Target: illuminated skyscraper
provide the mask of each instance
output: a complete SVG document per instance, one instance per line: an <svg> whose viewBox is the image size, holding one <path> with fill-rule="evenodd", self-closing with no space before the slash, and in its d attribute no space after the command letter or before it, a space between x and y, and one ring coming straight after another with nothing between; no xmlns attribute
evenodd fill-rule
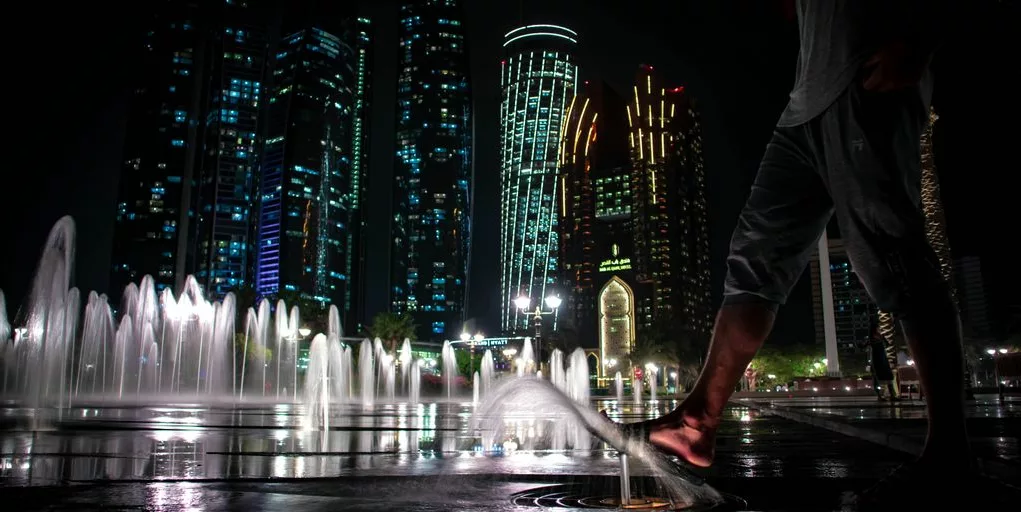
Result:
<svg viewBox="0 0 1021 512"><path fill-rule="evenodd" d="M257 237L256 290L259 295L273 295L291 290L316 301L337 305L346 328L356 327L360 319L355 308L364 301L359 295L362 228L361 208L364 200L367 157L368 57L369 19L347 18L312 10L316 15L299 16L294 23L284 23L284 35L275 49L273 75L267 108L267 136L262 157Z"/></svg>
<svg viewBox="0 0 1021 512"><path fill-rule="evenodd" d="M139 78L128 121L117 208L111 288L115 293L148 273L153 276L157 289L182 287L186 275L194 272L214 296L247 280L249 204L258 134L258 110L265 63L267 15L265 1L214 3L174 0L161 3L146 40L147 58L138 66Z"/></svg>
<svg viewBox="0 0 1021 512"><path fill-rule="evenodd" d="M506 33L501 73L502 100L500 113L501 129L501 328L507 332L529 328L531 319L514 307L514 299L522 295L530 297L534 305L555 290L561 268L559 257L560 245L559 222L556 205L561 195L557 174L561 139L569 105L574 97L578 76L578 69L572 53L577 42L577 33L565 27L545 24L521 26Z"/></svg>
<svg viewBox="0 0 1021 512"><path fill-rule="evenodd" d="M197 201L196 277L209 295L218 297L249 280L250 262L250 233L252 218L252 195L258 160L260 110L265 91L263 86L268 38L264 13L248 8L248 2L227 2L224 6L225 11L223 32L211 41L212 70L209 75L204 132L204 141Z"/></svg>
<svg viewBox="0 0 1021 512"><path fill-rule="evenodd" d="M669 319L699 340L707 342L711 333L713 312L709 279L709 247L705 172L703 164L700 118L693 101L683 87L665 88L651 66L641 66L627 108L633 169L631 185L635 252L634 267L638 280L654 283L652 293L637 306L640 317Z"/></svg>
<svg viewBox="0 0 1021 512"><path fill-rule="evenodd" d="M598 292L613 277L623 278L622 286L633 290L638 284L630 267L634 249L631 216L631 165L625 100L603 83L585 81L568 108L561 150L561 194L557 201L561 240L561 260L560 289L567 294L561 313L561 328L574 329L583 345L590 346L598 337ZM633 341L634 332L628 332L626 337Z"/></svg>
<svg viewBox="0 0 1021 512"><path fill-rule="evenodd" d="M394 179L391 273L392 279L391 302L393 312L411 314L417 326L419 339L452 339L461 334L467 286L471 231L472 141L472 105L467 51L462 23L463 13L459 0L417 0L401 6L397 119L397 157Z"/></svg>
<svg viewBox="0 0 1021 512"><path fill-rule="evenodd" d="M643 66L627 99L612 92L604 84L585 84L569 107L561 152L563 264L563 287L569 290L565 320L572 324L585 346L597 340L605 361L615 359L622 361L636 340L636 334L659 320L701 342L708 341L711 325L706 193L699 120L691 98L680 88L663 88L650 66Z"/></svg>

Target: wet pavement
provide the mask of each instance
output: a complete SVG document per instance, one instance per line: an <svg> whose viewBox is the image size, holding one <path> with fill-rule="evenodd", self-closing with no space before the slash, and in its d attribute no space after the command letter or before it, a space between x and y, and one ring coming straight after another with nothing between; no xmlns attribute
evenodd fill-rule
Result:
<svg viewBox="0 0 1021 512"><path fill-rule="evenodd" d="M770 396L766 398L748 398L735 401L753 405L764 411L780 414L790 419L819 418L827 423L807 421L820 426L829 426L838 432L853 435L856 429L886 434L897 445L908 451L920 450L924 442L926 430L926 414L924 402L917 400L903 400L895 402L880 401L873 397L808 397L788 398ZM1021 470L1019 438L1021 434L1021 397L1007 395L1002 403L995 394L977 395L975 400L967 403L968 426L973 450L977 456L988 461L993 461L1018 475Z"/></svg>
<svg viewBox="0 0 1021 512"><path fill-rule="evenodd" d="M537 424L527 419L508 429L508 443L484 451L471 426L471 403L432 403L344 407L332 421L328 432L304 431L302 409L286 405L258 408L212 408L182 405L163 407L79 407L63 412L0 408L0 499L22 510L294 510L419 510L423 511L572 509L592 508L594 498L617 494L619 467L617 452L595 444L591 450L555 451L527 441ZM721 491L746 498L747 505L732 501L720 510L838 510L846 494L863 489L910 458L906 454L870 442L734 404L722 424L715 466L707 472L709 484ZM665 400L637 407L606 402L595 405L626 421L654 416L676 404ZM632 467L636 491L655 494L656 482L645 468Z"/></svg>

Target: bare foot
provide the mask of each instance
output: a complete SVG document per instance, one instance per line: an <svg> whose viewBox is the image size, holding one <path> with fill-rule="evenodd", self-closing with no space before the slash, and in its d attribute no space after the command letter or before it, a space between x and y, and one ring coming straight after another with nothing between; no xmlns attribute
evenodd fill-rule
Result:
<svg viewBox="0 0 1021 512"><path fill-rule="evenodd" d="M676 456L694 466L701 467L709 467L714 460L716 426L711 426L706 422L701 422L680 412L675 411L670 414L642 422L623 425L630 429L648 429L650 443L665 454ZM609 419L605 411L601 411L603 415Z"/></svg>
<svg viewBox="0 0 1021 512"><path fill-rule="evenodd" d="M713 461L715 449L715 439L716 429L703 426L692 426L693 424L683 420L673 424L663 424L650 427L649 442L665 453L674 455L697 467L709 467Z"/></svg>

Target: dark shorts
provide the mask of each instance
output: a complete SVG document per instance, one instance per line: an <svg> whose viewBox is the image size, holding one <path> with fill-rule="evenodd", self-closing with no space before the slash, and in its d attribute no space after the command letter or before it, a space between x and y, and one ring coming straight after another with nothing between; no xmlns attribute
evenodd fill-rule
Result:
<svg viewBox="0 0 1021 512"><path fill-rule="evenodd" d="M792 127L777 127L765 153L749 197L732 236L723 303L758 302L782 304L812 258L819 239L831 216L835 214L849 259L867 291L882 310L905 315L924 306L924 302L949 297L949 290L941 275L938 260L927 240L924 214L921 209L921 169L920 138L928 122L928 110L918 87L890 93L867 92L857 79L823 114L807 123Z"/></svg>

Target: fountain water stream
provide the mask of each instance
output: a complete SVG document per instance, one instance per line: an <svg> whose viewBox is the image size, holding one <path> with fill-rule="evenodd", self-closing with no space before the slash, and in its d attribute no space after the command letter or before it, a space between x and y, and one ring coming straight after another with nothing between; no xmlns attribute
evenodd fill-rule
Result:
<svg viewBox="0 0 1021 512"><path fill-rule="evenodd" d="M7 315L6 298L0 290L0 390L3 399L15 400L26 406L55 405L60 410L77 403L130 400L144 403L266 401L272 403L306 402L316 410L330 410L328 405L351 400L357 389L364 404L373 405L378 395L396 401L395 363L379 343L363 342L356 376L352 348L345 344L338 308L330 306L322 340L317 335L309 349L308 374L303 378L299 355L304 335L299 310L278 300L275 304L264 298L245 312L242 322L236 325L237 305L233 293L226 293L221 300L207 301L198 280L188 275L178 294L169 288L158 289L149 275L125 287L119 307L112 305L106 295L90 292L82 298L72 284L75 231L73 219L65 216L52 227L42 252L28 300L12 323ZM413 360L410 340L405 340L399 355L408 392L417 402L420 392L421 366Z"/></svg>

